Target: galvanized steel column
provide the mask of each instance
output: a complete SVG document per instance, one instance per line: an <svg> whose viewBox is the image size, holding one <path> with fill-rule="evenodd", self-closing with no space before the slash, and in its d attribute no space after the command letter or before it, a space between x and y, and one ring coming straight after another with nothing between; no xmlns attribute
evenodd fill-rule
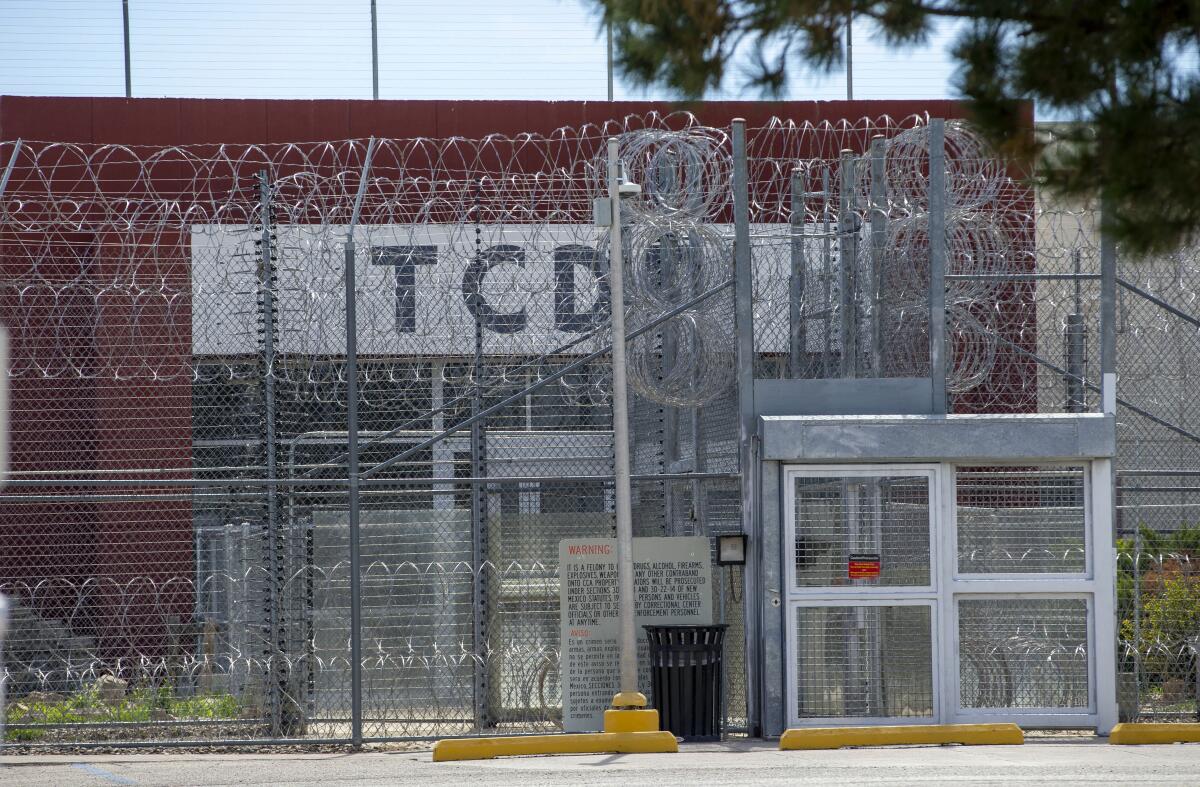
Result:
<svg viewBox="0 0 1200 787"><path fill-rule="evenodd" d="M933 391L933 413L944 414L948 412L946 381L948 365L947 359L945 282L946 258L946 231L945 220L946 206L944 140L944 119L935 119L930 122L929 132L928 227L930 278L929 301L930 369Z"/></svg>
<svg viewBox="0 0 1200 787"><path fill-rule="evenodd" d="M741 474L742 521L748 540L744 581L748 726L752 735L757 735L760 724L761 690L759 678L759 637L762 609L759 587L761 548L756 504L758 477L754 404L753 284L749 221L748 172L744 119L734 119L732 123L733 170L734 255L735 305L739 426L739 462Z"/></svg>
<svg viewBox="0 0 1200 787"><path fill-rule="evenodd" d="M623 253L620 210L618 140L610 137L607 143L607 171L608 193L611 211L610 250L610 284L612 335L614 459L617 547L617 576L618 582L620 695L630 695L638 692L638 671L635 620L631 499L629 428L626 373L623 279Z"/></svg>
<svg viewBox="0 0 1200 787"><path fill-rule="evenodd" d="M351 736L354 747L361 747L363 735L362 690L362 630L361 589L359 469L357 371L357 341L355 256L356 252L354 235L366 190L376 139L370 138L346 239L345 257L346 359L348 456L347 460L351 618L350 623L351 677Z"/></svg>

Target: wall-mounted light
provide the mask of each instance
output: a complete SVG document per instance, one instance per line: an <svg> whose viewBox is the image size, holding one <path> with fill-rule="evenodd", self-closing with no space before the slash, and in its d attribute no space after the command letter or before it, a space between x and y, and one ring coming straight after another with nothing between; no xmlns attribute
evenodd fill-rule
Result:
<svg viewBox="0 0 1200 787"><path fill-rule="evenodd" d="M722 565L746 565L746 553L747 537L745 533L717 536L717 564Z"/></svg>

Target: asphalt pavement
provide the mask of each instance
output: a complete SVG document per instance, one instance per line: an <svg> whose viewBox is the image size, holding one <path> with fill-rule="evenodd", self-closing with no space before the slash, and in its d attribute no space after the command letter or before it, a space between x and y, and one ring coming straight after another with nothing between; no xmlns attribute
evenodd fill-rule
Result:
<svg viewBox="0 0 1200 787"><path fill-rule="evenodd" d="M717 784L801 784L824 785L917 784L1200 784L1200 743L1159 746L1113 746L1100 739L1048 739L1017 746L933 746L782 752L767 742L683 745L679 754L600 755L512 758L478 762L432 763L429 751L386 751L307 754L286 753L63 755L0 757L0 785L59 785L67 787L126 785L356 785L420 784L429 787L473 784L534 786L538 785L645 784L668 785Z"/></svg>

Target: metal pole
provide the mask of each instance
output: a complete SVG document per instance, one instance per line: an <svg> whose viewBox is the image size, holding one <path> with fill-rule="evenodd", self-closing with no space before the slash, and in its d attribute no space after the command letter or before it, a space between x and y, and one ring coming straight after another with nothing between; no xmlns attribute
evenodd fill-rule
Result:
<svg viewBox="0 0 1200 787"><path fill-rule="evenodd" d="M614 98L614 54L613 31L613 26L611 20L607 24L607 101L612 102Z"/></svg>
<svg viewBox="0 0 1200 787"><path fill-rule="evenodd" d="M487 593L485 582L487 495L487 486L475 480L471 482L470 506L472 534L472 637L476 657L487 652ZM484 478L486 462L486 435L484 430L483 405L484 366L483 343L484 338L481 312L476 302L474 310L474 347L472 365L472 386L470 408L472 421L470 427L470 463L472 479ZM489 687L489 666L483 658L475 658L473 674L473 702L476 725L480 730L491 726L488 711ZM473 204L475 261L482 261L482 195L483 177L475 179Z"/></svg>
<svg viewBox="0 0 1200 787"><path fill-rule="evenodd" d="M612 337L614 449L615 457L615 487L619 607L620 689L613 701L614 708L645 706L645 698L638 693L638 670L634 613L634 592L629 433L626 374L623 281L623 254L620 212L618 142L617 138L609 138L607 146L608 189L612 218L610 237L610 282Z"/></svg>
<svg viewBox="0 0 1200 787"><path fill-rule="evenodd" d="M854 200L856 161L851 150L842 150L840 156L839 168L840 184L838 226L839 248L840 318L841 345L842 349L840 377L858 377L858 338L859 328L857 316L858 285L857 278L857 216L854 210Z"/></svg>
<svg viewBox="0 0 1200 787"><path fill-rule="evenodd" d="M1085 390L1082 383L1086 376L1086 340L1080 276L1081 270L1081 258L1079 249L1073 249L1072 253L1073 267L1075 278L1073 283L1074 291L1074 311L1066 316L1066 365L1068 373L1064 379L1066 390L1065 411L1070 412L1084 412L1086 408Z"/></svg>
<svg viewBox="0 0 1200 787"><path fill-rule="evenodd" d="M885 149L885 139L881 134L872 138L870 149L870 211L871 242L870 301L871 305L870 328L870 355L871 365L870 376L885 377L883 366L883 343L884 317L882 291L888 215Z"/></svg>
<svg viewBox="0 0 1200 787"><path fill-rule="evenodd" d="M821 171L822 195L822 239L823 327L823 344L822 377L828 378L832 375L833 332L832 319L833 308L832 297L832 277L831 216L830 200L831 192L830 168L826 165Z"/></svg>
<svg viewBox="0 0 1200 787"><path fill-rule="evenodd" d="M23 146L23 140L18 138L15 142L11 156L5 167L5 169L0 176L0 199L4 195L11 177L14 171L17 160Z"/></svg>
<svg viewBox="0 0 1200 787"><path fill-rule="evenodd" d="M123 42L124 67L125 87L125 98L132 98L131 73L130 19L129 10L129 0L122 0Z"/></svg>
<svg viewBox="0 0 1200 787"><path fill-rule="evenodd" d="M347 456L350 582L351 735L354 748L361 748L363 735L362 686L362 648L360 492L358 429L356 283L355 268L356 251L354 235L366 189L376 141L373 137L369 141L345 244L346 367L348 452Z"/></svg>
<svg viewBox="0 0 1200 787"><path fill-rule="evenodd" d="M345 289L347 334L346 342L347 415L348 449L347 469L348 477L348 512L350 579L351 736L353 746L357 748L362 746L362 705L361 596L359 481L359 452L357 442L358 420L357 392L356 297L355 265L356 249L352 235L348 235L344 253Z"/></svg>
<svg viewBox="0 0 1200 787"><path fill-rule="evenodd" d="M1111 202L1101 199L1100 234L1101 299L1100 310L1100 337L1101 413L1115 418L1117 409L1116 328L1117 268L1117 253L1115 241L1109 229L1111 225ZM1118 532L1118 520L1116 484L1114 483L1104 499L1109 506L1112 543L1116 543ZM1116 651L1118 644L1116 636L1109 643L1097 643L1097 648ZM1115 618L1116 598L1111 602ZM1140 530L1140 523L1135 522L1135 530ZM1113 479L1115 473L1108 476ZM1113 625L1118 625L1115 619Z"/></svg>
<svg viewBox="0 0 1200 787"><path fill-rule="evenodd" d="M262 336L261 353L264 405L264 463L266 474L266 522L264 543L270 575L267 618L269 631L266 653L268 660L268 693L272 735L282 734L282 701L286 694L285 677L282 673L283 633L280 604L283 571L277 505L276 438L275 367L275 309L273 288L275 283L271 190L266 170L259 172L259 207L262 226L259 244L260 313Z"/></svg>
<svg viewBox="0 0 1200 787"><path fill-rule="evenodd" d="M744 119L734 119L732 123L733 170L733 205L735 232L734 256L738 402L739 414L739 457L743 530L748 534L747 559L743 580L744 585L746 644L746 665L748 725L752 735L757 735L761 716L760 710L759 661L760 646L758 633L761 629L761 595L758 591L760 540L757 512L758 469L754 442L756 437L754 410L754 360L751 251L749 217L748 174Z"/></svg>
<svg viewBox="0 0 1200 787"><path fill-rule="evenodd" d="M1102 413L1116 414L1116 310L1117 258L1115 241L1108 229L1110 218L1110 205L1107 201L1102 203L1101 214L1100 263L1101 268L1100 359Z"/></svg>
<svg viewBox="0 0 1200 787"><path fill-rule="evenodd" d="M805 290L806 262L804 243L805 239L805 198L802 168L797 167L792 170L790 186L790 212L791 262L789 304L789 362L788 377L794 379L804 376L801 362L806 346L803 306Z"/></svg>
<svg viewBox="0 0 1200 787"><path fill-rule="evenodd" d="M848 101L853 99L853 53L852 24L853 18L850 14L847 18L845 39L846 43L846 97Z"/></svg>
<svg viewBox="0 0 1200 787"><path fill-rule="evenodd" d="M378 32L377 5L377 0L371 0L370 5L371 29L371 47L372 69L373 100L379 100L379 67Z"/></svg>
<svg viewBox="0 0 1200 787"><path fill-rule="evenodd" d="M933 413L944 414L948 412L946 385L947 360L946 353L945 277L946 261L944 130L944 119L932 119L929 128L928 230L930 275L929 296L930 371L933 391Z"/></svg>

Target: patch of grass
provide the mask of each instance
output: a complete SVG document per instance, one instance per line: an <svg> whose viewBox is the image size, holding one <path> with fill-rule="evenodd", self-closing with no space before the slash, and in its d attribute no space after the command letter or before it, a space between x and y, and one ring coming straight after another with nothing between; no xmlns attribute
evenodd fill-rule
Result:
<svg viewBox="0 0 1200 787"><path fill-rule="evenodd" d="M173 699L169 701L168 711L172 716L182 719L231 719L239 717L240 707L237 698L228 694L216 694Z"/></svg>
<svg viewBox="0 0 1200 787"><path fill-rule="evenodd" d="M35 695L32 701L18 699L10 702L5 713L5 740L11 742L29 742L41 740L52 725L115 722L151 722L165 720L185 721L231 719L238 718L241 707L237 698L229 694L218 694L176 697L171 687L166 685L157 687L140 687L133 690L121 702L108 703L101 700L95 689L87 689L48 703Z"/></svg>

